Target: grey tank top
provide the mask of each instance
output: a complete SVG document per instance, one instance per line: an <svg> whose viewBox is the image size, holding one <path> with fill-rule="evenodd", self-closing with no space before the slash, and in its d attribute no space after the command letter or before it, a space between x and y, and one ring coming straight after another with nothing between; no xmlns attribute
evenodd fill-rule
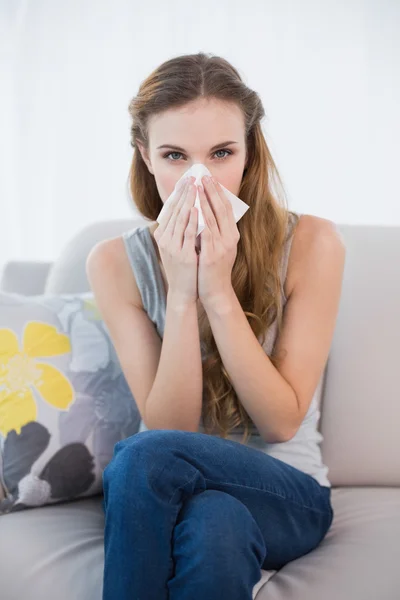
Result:
<svg viewBox="0 0 400 600"><path fill-rule="evenodd" d="M320 445L323 438L318 429L320 414L318 403L318 387L306 415L295 436L288 441L279 443L265 443L253 422L250 428L250 436L245 444L281 460L310 475L323 486L331 487L328 477L328 468L323 464ZM153 323L160 338L163 339L166 313L166 295L160 267L148 225L143 225L123 233L122 236L129 261L132 268L141 297L144 309ZM293 218L290 214L291 219L283 253L280 271L282 304L284 309L287 299L284 293L284 285L292 241L291 228L293 224ZM268 329L263 347L267 355L271 355L277 336L277 318ZM242 426L238 426L228 435L228 439L240 442L244 430ZM142 420L139 431L148 430ZM198 431L204 433L203 423L201 419ZM201 349L202 361L206 357L202 345Z"/></svg>

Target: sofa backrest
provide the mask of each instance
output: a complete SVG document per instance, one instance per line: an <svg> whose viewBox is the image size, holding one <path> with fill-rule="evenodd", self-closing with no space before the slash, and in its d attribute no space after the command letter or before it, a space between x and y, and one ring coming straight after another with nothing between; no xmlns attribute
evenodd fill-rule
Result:
<svg viewBox="0 0 400 600"><path fill-rule="evenodd" d="M50 269L45 287L45 292L50 293L76 293L90 291L90 287L86 275L86 260L90 251L96 243L106 239L115 237L137 226L152 223L141 217L134 219L126 219L96 222L87 226L72 237Z"/></svg>
<svg viewBox="0 0 400 600"><path fill-rule="evenodd" d="M321 445L324 462L329 468L329 478L333 486L377 485L400 486L400 406L397 376L400 336L400 270L398 264L400 253L400 227L337 225L347 249L345 270L339 312L329 358L321 382L321 417L319 427L324 439ZM91 248L100 240L116 236L136 226L150 223L145 218L94 223L74 236L50 270L45 290L52 293L69 293L89 290L85 267L86 259Z"/></svg>
<svg viewBox="0 0 400 600"><path fill-rule="evenodd" d="M341 225L339 229L346 245L346 262L340 307L326 372L320 429L324 439L322 446L324 458L329 468L329 478L334 486L372 485L400 486L400 396L397 378L400 359L399 347L400 343L400 227Z"/></svg>

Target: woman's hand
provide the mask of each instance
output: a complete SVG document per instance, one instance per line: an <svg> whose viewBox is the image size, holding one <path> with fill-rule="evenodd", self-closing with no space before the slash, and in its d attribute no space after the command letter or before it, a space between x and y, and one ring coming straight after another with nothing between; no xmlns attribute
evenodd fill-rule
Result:
<svg viewBox="0 0 400 600"><path fill-rule="evenodd" d="M196 196L196 190L193 177L179 183L176 189L177 193L171 204L167 207L154 234L154 238L157 243L162 262L166 273L168 285L168 298L180 305L196 304L198 296L197 289L197 280L198 260L195 248L198 215L194 204Z"/></svg>
<svg viewBox="0 0 400 600"><path fill-rule="evenodd" d="M205 189L198 188L201 207L205 223L205 227L201 233L201 247L198 258L198 292L199 298L205 309L210 306L223 301L231 295L233 291L231 279L232 270L237 254L237 246L240 236L234 217L232 206L219 183L212 178L209 182L205 176L201 179Z"/></svg>

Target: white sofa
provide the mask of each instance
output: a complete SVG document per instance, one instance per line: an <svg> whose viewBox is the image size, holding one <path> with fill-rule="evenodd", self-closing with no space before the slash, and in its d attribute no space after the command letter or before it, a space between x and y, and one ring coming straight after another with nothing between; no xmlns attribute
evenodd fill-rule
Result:
<svg viewBox="0 0 400 600"><path fill-rule="evenodd" d="M400 395L397 377L400 365L400 227L354 226L340 225L347 249L346 263L340 309L329 359L319 387L321 407L320 430L324 438L321 447L332 485L332 499L335 516L330 530L320 546L307 555L288 564L268 580L262 578L253 593L258 600L400 600ZM11 513L0 517L0 600L101 600L103 564L103 525L102 495L92 498ZM4 268L0 289L27 294L80 292L89 290L85 267L86 256L97 241L118 235L130 228L150 222L140 219L94 223L73 237L54 264L41 262L9 262ZM148 599L154 598L150 589Z"/></svg>

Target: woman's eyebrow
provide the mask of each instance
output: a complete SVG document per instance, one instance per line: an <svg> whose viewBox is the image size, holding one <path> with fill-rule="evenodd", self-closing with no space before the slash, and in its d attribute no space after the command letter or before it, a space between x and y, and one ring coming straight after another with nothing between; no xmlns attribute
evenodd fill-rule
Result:
<svg viewBox="0 0 400 600"><path fill-rule="evenodd" d="M157 149L168 148L174 149L184 153L186 152L184 149L178 146L173 145L169 144L164 144L162 145L157 147ZM233 141L226 141L216 145L211 148L210 151L212 151L223 146L225 146L233 144L237 144L239 142Z"/></svg>

